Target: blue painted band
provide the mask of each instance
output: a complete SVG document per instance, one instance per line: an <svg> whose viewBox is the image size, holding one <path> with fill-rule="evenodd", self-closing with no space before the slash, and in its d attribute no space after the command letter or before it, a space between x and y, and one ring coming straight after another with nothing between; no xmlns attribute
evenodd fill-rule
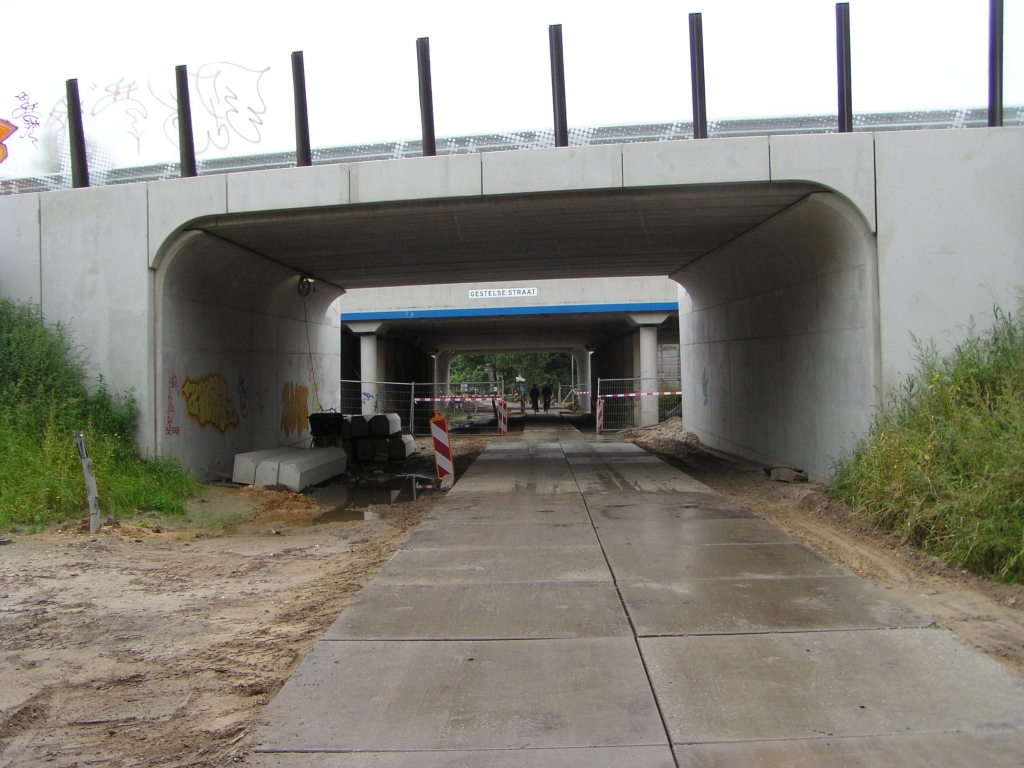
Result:
<svg viewBox="0 0 1024 768"><path fill-rule="evenodd" d="M394 311L341 313L341 321L371 321L448 318L572 314L666 312L678 312L678 302L648 302L628 304L590 304L516 307L461 308L428 310L402 310Z"/></svg>

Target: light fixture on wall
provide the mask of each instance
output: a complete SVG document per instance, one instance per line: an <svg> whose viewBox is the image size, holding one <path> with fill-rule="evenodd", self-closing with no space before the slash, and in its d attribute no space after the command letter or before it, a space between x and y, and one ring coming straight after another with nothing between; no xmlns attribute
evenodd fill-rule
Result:
<svg viewBox="0 0 1024 768"><path fill-rule="evenodd" d="M315 291L314 279L303 276L300 276L297 285L297 290L300 297L305 298L311 293Z"/></svg>

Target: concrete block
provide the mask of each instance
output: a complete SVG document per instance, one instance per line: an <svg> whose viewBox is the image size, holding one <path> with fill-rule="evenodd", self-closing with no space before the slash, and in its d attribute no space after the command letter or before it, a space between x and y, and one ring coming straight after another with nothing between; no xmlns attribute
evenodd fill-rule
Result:
<svg viewBox="0 0 1024 768"><path fill-rule="evenodd" d="M386 438L366 437L355 442L357 460L361 462L370 461L387 461L390 454L390 441Z"/></svg>
<svg viewBox="0 0 1024 768"><path fill-rule="evenodd" d="M343 473L346 467L347 457L344 449L339 448L306 449L303 455L286 459L280 462L278 477L278 483L297 493L312 485L318 484Z"/></svg>
<svg viewBox="0 0 1024 768"><path fill-rule="evenodd" d="M370 435L370 421L373 417L357 414L347 418L351 426L351 439L356 440Z"/></svg>
<svg viewBox="0 0 1024 768"><path fill-rule="evenodd" d="M206 216L227 213L227 180L229 173L187 178L171 179L147 183L148 215L149 266L155 269L158 265L160 250L169 237L190 221Z"/></svg>
<svg viewBox="0 0 1024 768"><path fill-rule="evenodd" d="M810 632L644 638L639 643L673 743L737 742L820 738L823 734L838 739L860 736L990 730L997 726L1018 731L1024 724L1024 680L944 629L895 629L891 630Z"/></svg>
<svg viewBox="0 0 1024 768"><path fill-rule="evenodd" d="M752 137L632 143L622 145L622 170L623 186L632 187L639 186L696 184L765 181L770 180L769 145L767 136Z"/></svg>
<svg viewBox="0 0 1024 768"><path fill-rule="evenodd" d="M305 452L308 449L300 448L287 448L278 453L267 457L261 460L256 469L255 476L255 484L270 486L279 484L279 473L281 462L297 456Z"/></svg>
<svg viewBox="0 0 1024 768"><path fill-rule="evenodd" d="M481 195L481 156L477 154L439 156L353 163L351 167L351 199L353 203L472 196Z"/></svg>
<svg viewBox="0 0 1024 768"><path fill-rule="evenodd" d="M370 430L370 435L377 437L387 437L401 432L401 419L397 413L389 413L387 414L377 414L372 416L369 426Z"/></svg>
<svg viewBox="0 0 1024 768"><path fill-rule="evenodd" d="M622 186L622 174L621 145L601 145L483 153L482 158L484 194L504 194L585 189L613 188Z"/></svg>
<svg viewBox="0 0 1024 768"><path fill-rule="evenodd" d="M770 137L771 181L808 181L818 183L845 196L864 216L871 231L875 231L875 170L874 135L870 133L836 133L832 134L811 134L777 135Z"/></svg>
<svg viewBox="0 0 1024 768"><path fill-rule="evenodd" d="M38 193L7 195L0 197L0 253L4 257L0 261L0 295L14 299L38 304L41 300L40 202Z"/></svg>
<svg viewBox="0 0 1024 768"><path fill-rule="evenodd" d="M349 202L349 165L335 164L274 169L227 174L227 212L241 212L342 205Z"/></svg>
<svg viewBox="0 0 1024 768"><path fill-rule="evenodd" d="M631 636L629 623L613 583L405 585L384 585L374 582L363 589L324 636L324 640L410 640L597 637L606 636Z"/></svg>
<svg viewBox="0 0 1024 768"><path fill-rule="evenodd" d="M665 745L665 732L632 637L607 637L559 640L407 641L322 642L310 653L274 699L265 716L270 724L262 733L262 751L339 752L343 751L507 749L510 743L535 749L629 745L642 746Z"/></svg>
<svg viewBox="0 0 1024 768"><path fill-rule="evenodd" d="M273 448L236 454L234 460L232 482L243 484L254 484L256 480L256 471L260 463L267 459L288 454L293 448Z"/></svg>
<svg viewBox="0 0 1024 768"><path fill-rule="evenodd" d="M397 435L390 438L389 443L389 457L393 460L402 460L408 458L415 450L415 441L412 435Z"/></svg>

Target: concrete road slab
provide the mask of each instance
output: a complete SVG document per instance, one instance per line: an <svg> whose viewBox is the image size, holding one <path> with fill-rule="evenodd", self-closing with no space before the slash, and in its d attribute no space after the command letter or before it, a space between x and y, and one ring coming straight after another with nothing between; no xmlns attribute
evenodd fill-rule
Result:
<svg viewBox="0 0 1024 768"><path fill-rule="evenodd" d="M423 585L389 585L373 582L361 591L325 635L326 640L353 639L517 639L631 636L629 623L615 588L610 582Z"/></svg>
<svg viewBox="0 0 1024 768"><path fill-rule="evenodd" d="M320 642L306 658L268 708L266 718L271 724L261 733L259 751L464 750L666 745L665 733L633 638L561 640L379 642L371 641Z"/></svg>
<svg viewBox="0 0 1024 768"><path fill-rule="evenodd" d="M650 455L640 447L628 442L615 442L607 443L586 441L562 445L563 450L567 457L591 455L610 456L633 456Z"/></svg>
<svg viewBox="0 0 1024 768"><path fill-rule="evenodd" d="M604 520L643 520L658 516L677 521L723 518L757 518L752 512L723 496L710 492L641 493L621 492L585 494L584 499L596 524Z"/></svg>
<svg viewBox="0 0 1024 768"><path fill-rule="evenodd" d="M437 584L610 581L611 577L600 548L596 543L592 546L495 549L497 548L429 548L398 551L375 579L385 584Z"/></svg>
<svg viewBox="0 0 1024 768"><path fill-rule="evenodd" d="M929 732L990 730L996 728L1024 728L1024 681L946 630L934 628L649 638L639 640L655 691L674 743L693 743L882 735Z"/></svg>
<svg viewBox="0 0 1024 768"><path fill-rule="evenodd" d="M511 459L506 467L496 464L495 469L503 468L505 471L466 473L458 482L462 492L492 493L578 493L577 483L564 460L548 463L528 462L518 463Z"/></svg>
<svg viewBox="0 0 1024 768"><path fill-rule="evenodd" d="M543 523L556 524L589 523L590 519L585 505L579 494L558 494L546 493L536 494L514 493L461 493L457 495L452 491L428 516L422 525L458 523L513 523L534 524Z"/></svg>
<svg viewBox="0 0 1024 768"><path fill-rule="evenodd" d="M614 459L610 459L604 464L576 464L572 469L579 490L586 494L621 491L660 492L689 492L703 490L707 487L658 459L658 464L638 462L619 467Z"/></svg>
<svg viewBox="0 0 1024 768"><path fill-rule="evenodd" d="M1018 731L994 731L981 733L936 733L879 737L829 738L724 744L678 745L674 746L680 768L777 768L782 765L788 768L1007 768L1024 765L1024 734Z"/></svg>
<svg viewBox="0 0 1024 768"><path fill-rule="evenodd" d="M511 525L506 522L493 523L477 522L463 526L455 518L440 525L436 524L418 528L403 545L404 549L447 547L525 547L598 545L593 527L589 521L569 522L538 522L527 525Z"/></svg>
<svg viewBox="0 0 1024 768"><path fill-rule="evenodd" d="M554 749L535 749L464 751L346 753L264 753L255 755L252 764L260 768L594 768L608 766L627 766L631 768L676 768L669 746L653 746L649 747L613 747Z"/></svg>
<svg viewBox="0 0 1024 768"><path fill-rule="evenodd" d="M793 539L777 527L761 519L722 519L700 520L683 522L666 516L655 516L644 520L594 520L602 544L626 543L638 546L661 548L685 545L749 544L762 543L792 543Z"/></svg>
<svg viewBox="0 0 1024 768"><path fill-rule="evenodd" d="M889 598L886 592L857 577L844 576L835 578L713 579L670 582L619 582L619 588L638 635L724 634L843 629L864 629L931 626L930 619Z"/></svg>
<svg viewBox="0 0 1024 768"><path fill-rule="evenodd" d="M814 577L849 575L847 572L800 544L693 545L639 546L613 541L604 543L605 553L618 581L652 581L661 582L700 579L738 578L743 579L797 576Z"/></svg>

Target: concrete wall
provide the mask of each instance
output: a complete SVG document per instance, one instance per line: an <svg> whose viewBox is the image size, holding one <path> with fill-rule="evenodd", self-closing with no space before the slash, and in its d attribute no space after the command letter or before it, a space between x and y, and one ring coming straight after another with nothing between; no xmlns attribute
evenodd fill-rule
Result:
<svg viewBox="0 0 1024 768"><path fill-rule="evenodd" d="M879 401L878 341L874 239L861 216L836 194L815 194L674 275L687 291L681 295L680 321L684 377L684 419L707 445L772 465L791 463L821 477L827 475L834 457L867 429L872 411Z"/></svg>
<svg viewBox="0 0 1024 768"><path fill-rule="evenodd" d="M335 301L338 291L322 284L303 301L296 289L297 275L282 266L201 233L193 233L178 241L175 248L163 259L157 275L159 388L162 396L158 442L161 455L173 455L191 470L230 472L235 452L309 443L307 413L339 406L341 331Z"/></svg>
<svg viewBox="0 0 1024 768"><path fill-rule="evenodd" d="M1024 284L1024 128L876 133L881 349L884 386L891 388L913 367L914 343L911 333L924 341L933 340L945 351L964 336L966 326L973 316L981 328L990 322L994 303L1016 312Z"/></svg>

